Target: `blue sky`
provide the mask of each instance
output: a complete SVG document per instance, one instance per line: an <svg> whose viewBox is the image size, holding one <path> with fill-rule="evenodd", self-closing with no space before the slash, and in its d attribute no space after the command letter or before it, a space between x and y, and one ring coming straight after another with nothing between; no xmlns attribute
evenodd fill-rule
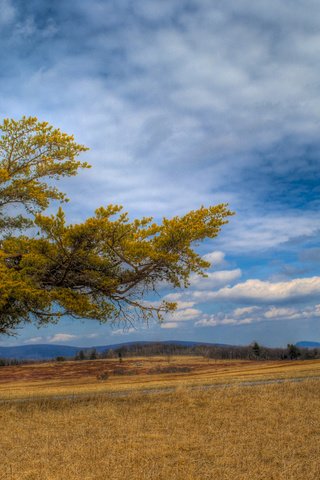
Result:
<svg viewBox="0 0 320 480"><path fill-rule="evenodd" d="M184 213L199 206L227 202L236 213L217 239L201 246L199 251L214 263L206 280L193 279L189 290L178 292L159 291L161 295L178 301L178 311L162 325L137 325L135 330L112 329L94 322L65 319L57 325L39 329L29 326L20 329L18 338L1 338L0 345L31 343L61 343L77 345L95 345L142 339L174 339L247 344L255 340L267 345L282 345L300 340L320 340L320 248L319 244L320 142L320 86L319 75L320 35L319 31L320 3L314 0L273 1L147 0L88 1L0 0L1 117L36 116L72 134L91 149L83 156L94 168L60 184L72 200L67 207L69 221L80 221L92 213L97 206L112 203L122 204L132 217L153 215L157 219Z"/></svg>

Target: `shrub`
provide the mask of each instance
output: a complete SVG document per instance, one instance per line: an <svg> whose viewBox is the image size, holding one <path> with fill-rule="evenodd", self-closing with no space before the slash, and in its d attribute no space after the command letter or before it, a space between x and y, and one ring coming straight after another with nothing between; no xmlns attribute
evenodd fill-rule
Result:
<svg viewBox="0 0 320 480"><path fill-rule="evenodd" d="M131 370L121 367L116 367L115 369L114 367L113 374L116 375L135 375L139 372L137 370L131 369Z"/></svg>
<svg viewBox="0 0 320 480"><path fill-rule="evenodd" d="M191 367L183 366L166 366L162 367L160 366L148 370L149 375L150 374L154 374L173 373L187 373L193 370L192 369Z"/></svg>
<svg viewBox="0 0 320 480"><path fill-rule="evenodd" d="M97 380L102 381L108 380L109 376L109 373L106 371L102 371L104 372L100 372L97 376Z"/></svg>

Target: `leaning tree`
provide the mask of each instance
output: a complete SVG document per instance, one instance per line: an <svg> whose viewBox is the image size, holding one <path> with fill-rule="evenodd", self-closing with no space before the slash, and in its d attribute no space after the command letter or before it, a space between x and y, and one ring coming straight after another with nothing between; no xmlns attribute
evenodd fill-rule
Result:
<svg viewBox="0 0 320 480"><path fill-rule="evenodd" d="M62 177L75 175L79 168L89 168L88 163L78 161L78 155L88 149L84 146L76 143L74 138L33 117L24 117L18 121L6 119L1 126L0 153L0 333L11 334L22 322L35 322L39 324L58 321L64 314L77 318L97 319L102 322L134 322L138 319L163 318L163 314L175 310L175 304L163 301L157 302L147 302L148 296L161 282L173 287L188 287L191 272L204 276L209 265L193 248L205 238L215 238L231 213L226 204L200 208L183 216L163 219L161 225L150 218L130 220L120 206L112 205L98 208L94 216L78 224L67 223L61 205L56 215L47 216L43 213L52 200L63 202L68 198L56 187L56 181Z"/></svg>

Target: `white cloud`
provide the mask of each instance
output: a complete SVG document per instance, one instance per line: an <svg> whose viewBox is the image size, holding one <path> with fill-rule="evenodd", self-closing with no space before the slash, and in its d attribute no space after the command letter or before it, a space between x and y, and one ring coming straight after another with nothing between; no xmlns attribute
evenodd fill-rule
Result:
<svg viewBox="0 0 320 480"><path fill-rule="evenodd" d="M197 289L208 289L212 288L212 289L220 287L223 285L226 285L238 279L241 275L241 269L235 269L233 270L224 270L212 272L207 272L207 277L203 277L196 275L192 275L190 279L190 287Z"/></svg>
<svg viewBox="0 0 320 480"><path fill-rule="evenodd" d="M43 342L43 337L41 336L35 336L37 337L32 337L28 339L26 339L24 343L28 344L29 343L35 343L39 344L39 343Z"/></svg>
<svg viewBox="0 0 320 480"><path fill-rule="evenodd" d="M111 335L116 336L121 335L119 336L127 335L136 331L136 329L134 328L125 328L121 329L122 328L114 330L111 333Z"/></svg>
<svg viewBox="0 0 320 480"><path fill-rule="evenodd" d="M172 313L169 318L173 320L172 321L176 322L192 320L200 316L202 312L198 309L192 308L184 308L186 309L179 310Z"/></svg>
<svg viewBox="0 0 320 480"><path fill-rule="evenodd" d="M206 261L210 262L212 267L214 268L217 266L219 266L225 263L225 253L221 251L212 251L212 252L205 254L202 258Z"/></svg>
<svg viewBox="0 0 320 480"><path fill-rule="evenodd" d="M178 301L180 300L176 301L177 306L176 308L177 310L181 310L193 307L195 304L195 302L193 301ZM169 302L168 297L168 296L166 296L166 298Z"/></svg>
<svg viewBox="0 0 320 480"><path fill-rule="evenodd" d="M269 318L270 319L282 317L290 318L295 317L299 315L295 309L291 308L280 308L272 307L271 309L267 310L264 314L265 318Z"/></svg>
<svg viewBox="0 0 320 480"><path fill-rule="evenodd" d="M165 296L164 299L165 300L169 302L181 303L184 301L180 300L184 297L184 294L182 293L170 293ZM195 303L193 302L192 302L193 304ZM189 301L188 302L189 304Z"/></svg>
<svg viewBox="0 0 320 480"><path fill-rule="evenodd" d="M218 319L216 319L214 315L210 315L200 319L196 322L195 321L195 326L204 327L214 327L218 325L220 323Z"/></svg>
<svg viewBox="0 0 320 480"><path fill-rule="evenodd" d="M231 287L225 287L215 292L205 291L207 292L194 292L191 298L204 301L215 300L220 300L236 302L240 301L260 303L272 303L292 301L298 301L307 300L313 297L319 296L320 292L320 277L315 276L310 278L299 278L291 280L287 282L281 282L273 283L266 281L262 281L258 279L251 279Z"/></svg>
<svg viewBox="0 0 320 480"><path fill-rule="evenodd" d="M259 307L255 306L250 306L252 307L244 307L236 308L233 313L236 317L239 317L244 315L249 314L256 311L257 310L259 310Z"/></svg>
<svg viewBox="0 0 320 480"><path fill-rule="evenodd" d="M305 212L303 216L299 215L293 211L286 211L285 215L269 214L265 214L262 216L251 216L245 219L241 214L237 219L237 216L233 218L227 232L224 237L224 247L229 251L251 251L264 250L275 247L290 241L295 238L311 237L315 235L319 232L318 212ZM294 223L295 229L291 228Z"/></svg>
<svg viewBox="0 0 320 480"><path fill-rule="evenodd" d="M272 306L271 308L258 306L239 308L229 312L220 312L213 314L209 314L203 313L199 315L199 319L195 322L195 326L202 327L208 327L240 325L245 325L268 321L286 321L312 319L320 317L320 304L303 308L279 308Z"/></svg>
<svg viewBox="0 0 320 480"><path fill-rule="evenodd" d="M166 329L173 329L178 327L179 325L179 323L175 322L165 322L161 324L161 328Z"/></svg>
<svg viewBox="0 0 320 480"><path fill-rule="evenodd" d="M246 317L242 319L238 322L238 325L245 325L253 323L258 320L253 318L247 317Z"/></svg>
<svg viewBox="0 0 320 480"><path fill-rule="evenodd" d="M243 320L239 320L229 316L221 314L216 314L218 315L213 314L209 315L207 314L203 314L201 318L196 322L195 321L195 326L206 327L210 326L213 327L220 325L221 326L229 326L238 325L244 322Z"/></svg>
<svg viewBox="0 0 320 480"><path fill-rule="evenodd" d="M63 333L57 333L52 336L47 338L47 343L51 343L64 342L72 341L78 338L80 338L76 335Z"/></svg>
<svg viewBox="0 0 320 480"><path fill-rule="evenodd" d="M296 308L282 308L272 307L264 312L264 317L271 320L276 319L282 319L284 318L288 320L301 319L299 320L315 318L319 316L320 318L320 305L315 305L313 306L308 306L304 308L300 309Z"/></svg>
<svg viewBox="0 0 320 480"><path fill-rule="evenodd" d="M207 277L202 277L198 275L191 275L190 280L190 286L187 291L182 291L178 293L173 293L167 294L164 298L164 300L177 303L177 311L194 307L195 304L203 301L207 301L212 293L209 289L213 289L230 284L241 276L241 269L235 269L233 270L223 270L211 272L207 272ZM221 252L212 252L212 256L218 258L222 261L224 261L224 254ZM174 314L177 315L178 311Z"/></svg>

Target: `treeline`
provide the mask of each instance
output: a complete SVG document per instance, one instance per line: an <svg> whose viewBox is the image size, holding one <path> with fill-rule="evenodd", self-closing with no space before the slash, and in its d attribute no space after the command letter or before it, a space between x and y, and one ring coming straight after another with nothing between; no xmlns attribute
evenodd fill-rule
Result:
<svg viewBox="0 0 320 480"><path fill-rule="evenodd" d="M292 360L299 359L303 360L312 359L320 359L320 349L315 349L299 348L295 345L289 343L286 348L275 348L265 347L255 342L247 346L199 345L189 346L177 344L160 343L151 343L126 345L114 350L109 349L98 353L96 349L80 350L74 358L74 360L91 360L109 358L118 358L140 356L144 357L151 356L175 356L179 355L194 356L200 356L213 359L226 360L232 359L247 360ZM61 356L56 360L64 360Z"/></svg>
<svg viewBox="0 0 320 480"><path fill-rule="evenodd" d="M79 350L74 357L56 356L55 361L60 362L71 360L79 361L84 360L110 359L115 358L121 360L126 357L173 356L201 356L209 359L226 360L294 360L298 359L303 360L320 359L320 348L315 348L311 349L305 348L300 348L292 344L288 344L286 348L275 348L265 347L255 342L247 346L209 345L186 345L156 342L150 343L124 345L116 349L107 349L104 351L98 351L94 348ZM0 367L36 363L45 363L53 360L31 360L0 358Z"/></svg>
<svg viewBox="0 0 320 480"><path fill-rule="evenodd" d="M31 363L20 359L14 359L16 358L11 359L5 358L0 358L0 367L5 366L20 365L26 363Z"/></svg>

